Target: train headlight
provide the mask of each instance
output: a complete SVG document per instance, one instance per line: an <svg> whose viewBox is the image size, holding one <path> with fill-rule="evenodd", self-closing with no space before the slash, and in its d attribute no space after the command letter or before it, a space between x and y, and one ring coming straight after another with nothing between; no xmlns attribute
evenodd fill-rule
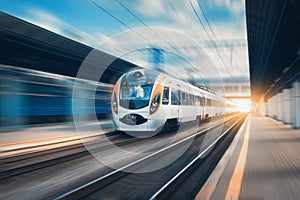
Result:
<svg viewBox="0 0 300 200"><path fill-rule="evenodd" d="M118 106L116 98L116 95L114 91L112 105L112 110L116 113L114 114L118 114Z"/></svg>
<svg viewBox="0 0 300 200"><path fill-rule="evenodd" d="M150 114L153 114L158 109L159 105L160 97L160 93L157 93L153 99L150 105Z"/></svg>

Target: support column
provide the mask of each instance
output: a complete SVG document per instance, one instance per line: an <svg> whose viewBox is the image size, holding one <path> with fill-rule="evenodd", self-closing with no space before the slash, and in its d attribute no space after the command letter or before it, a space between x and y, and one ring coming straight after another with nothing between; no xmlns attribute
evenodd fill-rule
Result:
<svg viewBox="0 0 300 200"><path fill-rule="evenodd" d="M271 99L270 106L270 117L273 117L274 115L274 104L273 106L274 102L274 95Z"/></svg>
<svg viewBox="0 0 300 200"><path fill-rule="evenodd" d="M284 99L285 103L284 105L284 109L285 115L284 113L284 118L283 122L287 124L290 124L291 122L291 89L285 89L284 92Z"/></svg>
<svg viewBox="0 0 300 200"><path fill-rule="evenodd" d="M274 97L273 110L274 110L273 114L273 118L278 120L278 113L279 115L278 108L278 102L279 98L277 97L280 95L276 94Z"/></svg>
<svg viewBox="0 0 300 200"><path fill-rule="evenodd" d="M266 116L270 116L270 99L268 99L266 103Z"/></svg>
<svg viewBox="0 0 300 200"><path fill-rule="evenodd" d="M279 104L280 108L280 122L281 120L284 124L286 116L285 115L285 99L286 99L285 95L285 91L283 91L279 94L280 96L280 106Z"/></svg>
<svg viewBox="0 0 300 200"><path fill-rule="evenodd" d="M294 82L291 90L292 96L292 101L291 109L292 113L291 118L291 122L294 128L300 128L300 82L299 80L295 82Z"/></svg>
<svg viewBox="0 0 300 200"><path fill-rule="evenodd" d="M270 118L271 117L273 116L272 105L273 101L273 97L272 97L268 99L268 104L267 102L268 105L268 109L267 114Z"/></svg>
<svg viewBox="0 0 300 200"><path fill-rule="evenodd" d="M274 96L272 96L270 100L270 117L272 117L273 119L274 114L274 110L273 106L274 100Z"/></svg>
<svg viewBox="0 0 300 200"><path fill-rule="evenodd" d="M278 104L277 102L278 112L278 120L281 121L282 121L282 102L283 104L282 97L283 96L281 91L279 94L278 92L278 102L277 100Z"/></svg>

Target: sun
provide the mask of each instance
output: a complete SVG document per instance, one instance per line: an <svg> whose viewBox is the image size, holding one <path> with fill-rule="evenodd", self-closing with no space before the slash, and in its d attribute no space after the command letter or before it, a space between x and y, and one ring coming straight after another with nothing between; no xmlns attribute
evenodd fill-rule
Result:
<svg viewBox="0 0 300 200"><path fill-rule="evenodd" d="M252 103L251 99L235 99L235 101L238 105L238 110L241 112L250 112L250 111L252 107Z"/></svg>

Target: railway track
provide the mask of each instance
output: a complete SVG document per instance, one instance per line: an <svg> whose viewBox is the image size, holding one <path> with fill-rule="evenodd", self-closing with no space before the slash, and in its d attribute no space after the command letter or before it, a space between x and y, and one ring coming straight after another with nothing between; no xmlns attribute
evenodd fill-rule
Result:
<svg viewBox="0 0 300 200"><path fill-rule="evenodd" d="M94 134L81 138L69 139L61 141L56 141L48 143L44 143L10 150L2 151L0 155L0 161L1 165L0 172L0 180L2 180L14 176L51 166L81 157L89 154L84 144L90 145L88 146L93 149L93 145L96 151L100 151L109 148L111 144L109 142L102 140L101 142L101 137L105 137L116 145L121 146L131 143L140 141L142 139L131 137L115 131L110 131L113 129L108 129L110 130L105 130L105 133L98 134ZM99 149L99 140L101 144Z"/></svg>
<svg viewBox="0 0 300 200"><path fill-rule="evenodd" d="M91 148L94 144L98 150L109 148L110 144L106 141L102 140L101 149L99 149L99 138L104 137L100 135L93 135L82 139L78 138L65 141L56 142L49 144L45 144L39 145L32 147L16 149L4 152L2 153L9 153L9 156L4 156L0 158L1 165L0 176L0 180L39 169L55 165L64 162L78 158L89 154L89 151L85 147L83 143L87 143ZM110 132L107 132L105 137L117 145L124 145L128 143L137 141L140 139L122 135L121 133L114 131ZM23 153L19 153L14 154L14 151L19 152L21 149L26 151Z"/></svg>
<svg viewBox="0 0 300 200"><path fill-rule="evenodd" d="M201 137L209 130L217 128L224 123L219 123L198 132L154 152L146 156L136 160L120 168L116 169L93 180L77 187L58 196L54 199L65 199L96 198L100 197L102 198L109 197L105 195L111 195L115 188L123 182L123 186L129 183L133 184L123 191L127 193L120 192L121 197L141 198L148 198L155 199L162 195L172 185L185 174L187 170L191 169L198 160L207 156L231 131L242 122L245 116L240 116L238 120L232 122L232 118L227 121L226 130L201 152L195 156L194 153L188 153L194 155L193 157L189 156L184 163L180 164L176 161L174 165L177 169L170 170L173 166L169 169L162 169L168 171L167 174L174 170L176 174L169 174L163 184L154 184L152 189L154 192L149 195L149 191L145 192L141 191L137 192L132 192L135 186L143 185L150 180L149 179L153 178L157 181L167 172L160 172L162 171L142 174L129 173L123 171L133 171L150 162L156 159L160 159L165 156L170 152L174 151L182 145L190 141L195 139L195 145L191 146L193 150L197 145L201 144ZM133 179L135 181L129 181Z"/></svg>
<svg viewBox="0 0 300 200"><path fill-rule="evenodd" d="M215 140L206 148L202 151L177 173L167 182L162 186L149 198L150 200L159 199L163 199L168 198L172 196L172 199L180 199L188 197L182 194L176 194L176 196L174 191L178 191L178 188L184 185L188 185L190 186L194 183L190 184L190 183L186 184L184 183L190 182L189 178L194 175L196 176L200 174L194 171L202 171L198 169L208 154L213 154L216 158L217 156L221 157L233 139L235 134L230 135L230 137L226 138L230 133L238 131L240 126L244 120L241 118L224 131L219 137ZM213 160L211 159L207 162L211 162L205 167L208 176L211 172L213 168L212 166L210 170L207 166L211 166L214 161L216 165L219 159ZM207 178L206 176L202 181L197 182L197 186L199 189L195 190L195 192L199 191L199 190ZM223 152L219 156L215 151ZM212 150L215 149L214 153ZM195 196L191 197L194 198Z"/></svg>

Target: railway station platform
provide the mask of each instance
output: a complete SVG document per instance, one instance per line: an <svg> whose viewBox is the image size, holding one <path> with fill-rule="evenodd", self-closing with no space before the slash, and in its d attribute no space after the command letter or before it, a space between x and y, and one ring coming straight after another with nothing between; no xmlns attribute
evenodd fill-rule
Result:
<svg viewBox="0 0 300 200"><path fill-rule="evenodd" d="M249 115L238 133L228 149L202 188L197 195L196 199L299 199L300 193L300 130L293 129L290 125L286 125L271 118Z"/></svg>
<svg viewBox="0 0 300 200"><path fill-rule="evenodd" d="M80 139L106 133L107 132L113 130L113 126L109 120L103 120L100 122L89 122L77 124L69 122L70 123L61 123L34 125L23 126L21 130L12 131L0 132L0 158L2 153L8 151L36 147L44 145L54 144L66 142ZM80 128L81 131L80 136L77 131L76 128Z"/></svg>

